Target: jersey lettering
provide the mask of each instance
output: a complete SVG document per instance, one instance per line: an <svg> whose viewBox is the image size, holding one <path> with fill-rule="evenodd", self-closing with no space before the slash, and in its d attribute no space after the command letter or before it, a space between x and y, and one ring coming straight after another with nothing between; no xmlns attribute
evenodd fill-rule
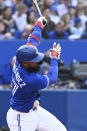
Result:
<svg viewBox="0 0 87 131"><path fill-rule="evenodd" d="M18 68L16 67L15 63L13 67L13 72L14 72L16 79L16 81L14 80L14 78L12 77L12 81L14 85L14 88L13 88L13 96L17 90L20 87L22 88L24 86L27 84L22 80L22 78L20 77L20 74L19 75ZM17 82L16 82L17 81Z"/></svg>
<svg viewBox="0 0 87 131"><path fill-rule="evenodd" d="M14 95L18 88L19 87L13 78L12 76L12 81L14 85L14 87L12 93Z"/></svg>

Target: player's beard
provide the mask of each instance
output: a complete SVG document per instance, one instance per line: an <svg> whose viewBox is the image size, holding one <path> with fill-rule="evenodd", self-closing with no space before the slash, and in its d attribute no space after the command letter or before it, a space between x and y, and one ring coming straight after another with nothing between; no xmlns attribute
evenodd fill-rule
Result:
<svg viewBox="0 0 87 131"><path fill-rule="evenodd" d="M38 65L37 67L33 67L29 66L28 71L34 73L32 72L36 73L40 71L40 66Z"/></svg>

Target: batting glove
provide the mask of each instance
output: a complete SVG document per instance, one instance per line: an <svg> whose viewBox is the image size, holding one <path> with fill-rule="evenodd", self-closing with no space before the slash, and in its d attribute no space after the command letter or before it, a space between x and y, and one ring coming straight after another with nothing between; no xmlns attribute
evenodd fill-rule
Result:
<svg viewBox="0 0 87 131"><path fill-rule="evenodd" d="M37 20L35 25L37 25L41 27L42 29L46 26L47 22L46 18L45 17L41 17Z"/></svg>
<svg viewBox="0 0 87 131"><path fill-rule="evenodd" d="M60 59L61 49L61 48L60 44L57 44L56 46L56 42L54 42L53 47L53 48L50 53L51 58L53 58Z"/></svg>

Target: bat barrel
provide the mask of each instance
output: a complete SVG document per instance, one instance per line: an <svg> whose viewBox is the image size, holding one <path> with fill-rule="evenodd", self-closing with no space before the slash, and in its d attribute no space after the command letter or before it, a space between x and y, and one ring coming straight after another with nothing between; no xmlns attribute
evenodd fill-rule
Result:
<svg viewBox="0 0 87 131"><path fill-rule="evenodd" d="M42 14L37 2L37 0L33 0L35 7L37 10L40 16L41 18L42 16Z"/></svg>

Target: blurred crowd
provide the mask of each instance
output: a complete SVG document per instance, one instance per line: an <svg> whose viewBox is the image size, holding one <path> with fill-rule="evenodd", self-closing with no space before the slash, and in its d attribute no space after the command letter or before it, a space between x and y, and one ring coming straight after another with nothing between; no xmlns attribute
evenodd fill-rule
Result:
<svg viewBox="0 0 87 131"><path fill-rule="evenodd" d="M48 21L48 23L44 29L42 34L42 38L45 39L87 39L87 0L38 0L39 5L43 16L45 16ZM0 0L0 40L7 39L26 39L33 29L36 20L39 16L32 1L33 0Z"/></svg>

